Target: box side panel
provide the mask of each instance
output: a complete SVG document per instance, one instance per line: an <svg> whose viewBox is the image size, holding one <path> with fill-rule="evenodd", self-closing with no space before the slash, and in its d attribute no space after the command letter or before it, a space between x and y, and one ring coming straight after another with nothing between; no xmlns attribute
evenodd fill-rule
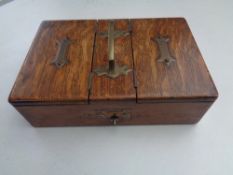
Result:
<svg viewBox="0 0 233 175"><path fill-rule="evenodd" d="M137 125L160 124L192 124L198 122L211 105L213 102L187 103L173 103L135 104L128 102L130 103L121 103L103 104L75 105L62 105L40 106L15 106L18 111L34 126L40 127L55 126L77 126L100 125L113 125L112 117L115 116L118 118L115 124L120 125Z"/></svg>

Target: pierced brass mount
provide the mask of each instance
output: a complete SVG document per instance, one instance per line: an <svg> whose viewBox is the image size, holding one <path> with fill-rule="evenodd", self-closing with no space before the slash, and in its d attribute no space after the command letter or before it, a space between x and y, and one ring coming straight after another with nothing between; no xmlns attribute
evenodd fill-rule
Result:
<svg viewBox="0 0 233 175"><path fill-rule="evenodd" d="M70 39L66 37L67 38L64 38L58 43L57 44L59 47L56 57L52 61L51 63L55 65L57 68L61 68L62 67L69 62L67 58L68 48L69 50L69 45L71 44L71 40Z"/></svg>
<svg viewBox="0 0 233 175"><path fill-rule="evenodd" d="M108 38L108 58L109 62L108 66L97 68L94 70L92 71L98 75L96 76L102 76L104 75L110 78L115 78L121 75L127 75L128 73L129 72L133 70L127 67L129 66L125 65L121 65L123 66L117 64L114 57L114 42L115 38L122 36L126 36L130 34L131 29L130 29L127 31L123 31L115 30L114 27L114 20L111 20L108 25L108 30L107 32L103 32L97 33L100 35Z"/></svg>
<svg viewBox="0 0 233 175"><path fill-rule="evenodd" d="M157 61L159 62L163 62L168 66L173 62L175 62L176 61L173 56L172 57L169 51L168 43L170 39L165 37L157 36L159 37L151 38L151 40L157 43L159 47L160 52L160 56Z"/></svg>

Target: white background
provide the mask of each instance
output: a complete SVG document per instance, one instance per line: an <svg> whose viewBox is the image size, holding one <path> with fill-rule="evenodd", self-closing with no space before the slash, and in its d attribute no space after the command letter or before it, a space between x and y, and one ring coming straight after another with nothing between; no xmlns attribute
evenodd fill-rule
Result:
<svg viewBox="0 0 233 175"><path fill-rule="evenodd" d="M213 0L176 0L147 0L143 1L131 0L113 0L109 1L99 0L88 0L84 1L66 0L49 1L45 0L16 0L0 7L0 175L43 175L47 174L54 175L137 175L217 175L233 174L233 41L233 1ZM39 25L42 20L51 19L113 18L160 17L180 17L185 17L189 24L218 89L220 96L216 102L200 122L196 125L147 126L111 127L77 127L55 128L34 128L18 113L14 109L6 100Z"/></svg>

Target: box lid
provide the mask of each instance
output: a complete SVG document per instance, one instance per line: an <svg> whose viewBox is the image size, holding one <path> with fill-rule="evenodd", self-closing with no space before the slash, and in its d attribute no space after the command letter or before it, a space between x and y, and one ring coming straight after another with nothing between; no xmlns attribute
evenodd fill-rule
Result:
<svg viewBox="0 0 233 175"><path fill-rule="evenodd" d="M46 21L42 22L37 33L20 71L10 95L9 101L13 103L51 103L75 101L77 103L86 103L88 95L88 77L91 69L92 57L92 48L94 40L94 30L96 22L95 20L73 20L71 21ZM59 59L64 57L67 62L65 65L60 67L54 64L57 58L58 64L63 64L59 63ZM67 47L67 53L64 55L61 47ZM67 44L67 39L70 42Z"/></svg>
<svg viewBox="0 0 233 175"><path fill-rule="evenodd" d="M19 104L32 103L47 103L51 104L58 103L82 103L117 101L149 102L176 101L213 101L217 96L217 91L202 57L186 21L182 18L163 18L157 19L101 20L44 21L41 25L23 64L9 98L10 102ZM111 57L114 57L120 71L124 72L115 77L110 77L98 74L105 67L110 67ZM109 30L115 31L110 40Z"/></svg>
<svg viewBox="0 0 233 175"><path fill-rule="evenodd" d="M177 100L182 101L186 100L191 101L199 101L203 100L212 101L217 98L218 94L214 84L204 61L192 34L186 21L184 18L162 18L160 19L148 19L132 20L133 32L132 40L133 40L135 67L138 82L137 91L138 101L177 101ZM167 60L163 60L163 57L171 57L172 61L166 63Z"/></svg>

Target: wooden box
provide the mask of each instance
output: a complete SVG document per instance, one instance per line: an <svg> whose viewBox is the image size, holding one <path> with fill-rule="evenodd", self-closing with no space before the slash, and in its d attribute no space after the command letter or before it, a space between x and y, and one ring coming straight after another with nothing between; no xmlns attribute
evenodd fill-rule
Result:
<svg viewBox="0 0 233 175"><path fill-rule="evenodd" d="M160 18L158 19L134 19L112 20L80 20L58 21L46 21L42 22L13 87L9 97L9 102L34 126L67 126L90 125L117 125L162 124L190 124L198 122L218 96L217 91L186 21L182 18Z"/></svg>

